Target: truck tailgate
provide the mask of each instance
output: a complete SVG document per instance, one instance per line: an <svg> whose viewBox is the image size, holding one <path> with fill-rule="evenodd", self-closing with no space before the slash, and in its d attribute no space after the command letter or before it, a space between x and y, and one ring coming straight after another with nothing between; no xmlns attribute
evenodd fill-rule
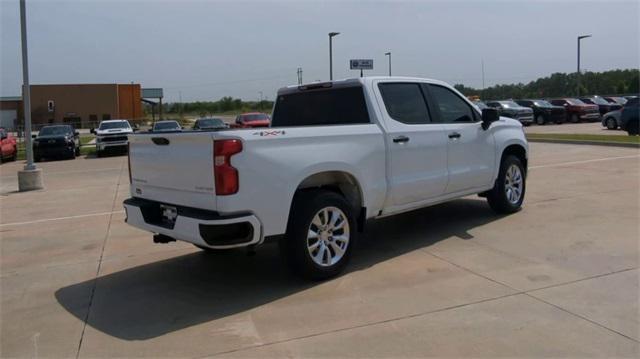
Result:
<svg viewBox="0 0 640 359"><path fill-rule="evenodd" d="M215 185L213 169L213 137L211 132L185 132L183 133L161 133L137 134L129 137L129 157L131 172L131 196L172 204L214 210L216 209Z"/></svg>

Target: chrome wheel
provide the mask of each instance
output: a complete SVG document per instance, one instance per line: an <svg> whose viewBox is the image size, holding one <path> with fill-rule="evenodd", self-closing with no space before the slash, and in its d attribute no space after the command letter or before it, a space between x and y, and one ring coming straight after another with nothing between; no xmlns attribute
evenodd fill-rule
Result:
<svg viewBox="0 0 640 359"><path fill-rule="evenodd" d="M512 204L517 204L522 196L523 188L523 178L522 173L520 169L517 165L513 164L506 170L505 181L505 194L508 201Z"/></svg>
<svg viewBox="0 0 640 359"><path fill-rule="evenodd" d="M349 223L346 216L343 211L336 207L325 207L316 213L312 220L308 230L307 239L307 250L312 259L316 264L324 267L331 266L339 262L342 258L347 250L349 244L350 234Z"/></svg>
<svg viewBox="0 0 640 359"><path fill-rule="evenodd" d="M538 115L536 118L536 121L537 125L543 125L545 124L545 120L543 116L542 115Z"/></svg>

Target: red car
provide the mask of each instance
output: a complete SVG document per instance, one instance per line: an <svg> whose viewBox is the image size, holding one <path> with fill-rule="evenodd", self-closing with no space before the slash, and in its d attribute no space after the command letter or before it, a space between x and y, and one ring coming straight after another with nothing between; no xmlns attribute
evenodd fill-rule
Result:
<svg viewBox="0 0 640 359"><path fill-rule="evenodd" d="M231 127L236 128L246 128L265 127L269 127L270 123L270 117L263 113L255 112L250 113L244 113L237 116L234 124L231 125Z"/></svg>
<svg viewBox="0 0 640 359"><path fill-rule="evenodd" d="M547 101L556 106L562 106L566 109L567 120L576 123L582 120L592 122L596 121L600 121L600 114L598 105L594 105L586 104L579 99L569 98L562 98L558 99L554 99Z"/></svg>
<svg viewBox="0 0 640 359"><path fill-rule="evenodd" d="M4 128L0 128L0 162L7 160L14 161L17 156L17 146L16 139L11 135Z"/></svg>

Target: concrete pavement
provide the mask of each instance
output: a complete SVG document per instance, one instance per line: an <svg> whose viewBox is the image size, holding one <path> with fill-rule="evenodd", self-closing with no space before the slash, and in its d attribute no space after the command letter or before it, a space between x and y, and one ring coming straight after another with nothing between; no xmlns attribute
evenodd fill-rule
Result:
<svg viewBox="0 0 640 359"><path fill-rule="evenodd" d="M240 251L210 256L185 243L153 244L150 235L125 225L121 202L129 196L126 157L86 158L42 163L47 191L16 193L18 162L0 166L1 333L0 357L52 356L59 357L177 357L231 356L236 357L342 357L459 356L638 357L640 350L638 239L640 152L636 149L532 143L525 209L511 216L495 216L482 199L472 197L370 223L347 274L324 283L309 283L291 276L281 262L273 245L261 247L254 257Z"/></svg>

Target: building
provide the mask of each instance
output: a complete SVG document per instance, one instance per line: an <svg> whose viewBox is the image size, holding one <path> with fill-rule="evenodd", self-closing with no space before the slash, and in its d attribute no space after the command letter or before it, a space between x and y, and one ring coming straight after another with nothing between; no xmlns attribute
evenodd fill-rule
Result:
<svg viewBox="0 0 640 359"><path fill-rule="evenodd" d="M22 112L23 108L22 103L22 98L18 96L16 97L0 97L0 127L13 131L18 124L18 119L22 119Z"/></svg>
<svg viewBox="0 0 640 359"><path fill-rule="evenodd" d="M65 123L71 124L78 128L86 128L95 127L101 120L116 119L128 119L132 120L139 119L144 116L141 103L141 88L139 84L52 84L48 85L31 85L31 114L33 128L37 130L45 124ZM1 103L3 124L7 117L6 123L10 122L9 118L13 116L9 111L23 108L22 99L18 97L9 99L18 99L19 103L2 99ZM18 127L22 127L24 119L20 111L15 113Z"/></svg>

